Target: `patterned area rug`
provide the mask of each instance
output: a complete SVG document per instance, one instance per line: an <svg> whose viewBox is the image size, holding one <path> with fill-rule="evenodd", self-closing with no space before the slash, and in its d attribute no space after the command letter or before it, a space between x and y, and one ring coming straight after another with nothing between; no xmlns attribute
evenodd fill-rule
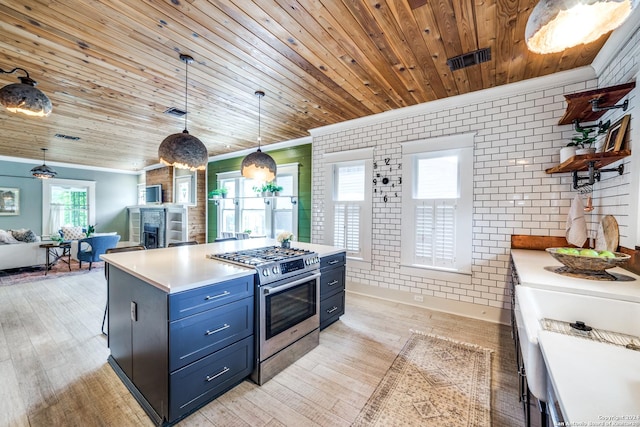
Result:
<svg viewBox="0 0 640 427"><path fill-rule="evenodd" d="M78 262L71 259L71 271L66 263L59 261L50 269L45 277L45 266L26 267L13 269L0 270L0 286L7 286L17 284L30 282L38 280L45 280L58 278L73 275L80 275L89 273L89 263L84 261L81 270ZM95 262L92 266L91 272L102 269L104 271L104 262Z"/></svg>
<svg viewBox="0 0 640 427"><path fill-rule="evenodd" d="M490 412L491 350L437 336L414 333L409 339L355 421L351 426L421 426L482 427L491 425Z"/></svg>

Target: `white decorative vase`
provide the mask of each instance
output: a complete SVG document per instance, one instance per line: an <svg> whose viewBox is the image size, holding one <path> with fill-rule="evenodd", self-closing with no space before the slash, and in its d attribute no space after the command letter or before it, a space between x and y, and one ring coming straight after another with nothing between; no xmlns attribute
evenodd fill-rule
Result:
<svg viewBox="0 0 640 427"><path fill-rule="evenodd" d="M574 154L579 155L594 154L596 149L594 148L579 148L581 149L576 149L576 153Z"/></svg>
<svg viewBox="0 0 640 427"><path fill-rule="evenodd" d="M560 163L563 163L568 160L575 156L576 152L576 147L574 146L565 146L567 147L563 147L560 151Z"/></svg>

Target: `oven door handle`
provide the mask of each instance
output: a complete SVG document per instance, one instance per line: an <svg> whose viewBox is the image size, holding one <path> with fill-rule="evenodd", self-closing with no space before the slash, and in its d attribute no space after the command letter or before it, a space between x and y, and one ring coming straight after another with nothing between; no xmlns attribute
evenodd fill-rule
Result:
<svg viewBox="0 0 640 427"><path fill-rule="evenodd" d="M286 283L281 285L272 287L273 286L261 286L264 295L269 295L278 293L299 285L308 281L320 278L320 273L313 273L315 274L308 275L291 282Z"/></svg>

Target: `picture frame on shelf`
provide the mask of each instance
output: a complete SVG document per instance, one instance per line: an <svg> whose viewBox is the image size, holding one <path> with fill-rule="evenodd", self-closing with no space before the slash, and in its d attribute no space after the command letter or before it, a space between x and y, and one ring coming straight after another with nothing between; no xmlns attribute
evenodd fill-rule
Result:
<svg viewBox="0 0 640 427"><path fill-rule="evenodd" d="M610 127L607 133L607 137L603 146L603 152L616 152L621 151L624 147L626 133L628 128L630 119L630 115L626 115L612 125Z"/></svg>
<svg viewBox="0 0 640 427"><path fill-rule="evenodd" d="M20 215L20 191L18 188L6 187L0 187L0 216L16 216Z"/></svg>

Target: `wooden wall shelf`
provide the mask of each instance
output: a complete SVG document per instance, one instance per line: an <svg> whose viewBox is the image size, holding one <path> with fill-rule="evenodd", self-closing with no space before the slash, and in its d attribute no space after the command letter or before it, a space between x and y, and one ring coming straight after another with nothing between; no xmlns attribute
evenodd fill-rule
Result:
<svg viewBox="0 0 640 427"><path fill-rule="evenodd" d="M577 155L554 167L546 169L546 174L580 171L587 171L589 168L589 162L593 161L594 162L595 169L600 169L606 166L630 155L631 155L631 150L622 150L617 152L610 152L581 155Z"/></svg>
<svg viewBox="0 0 640 427"><path fill-rule="evenodd" d="M614 105L631 91L636 86L634 81L629 83L603 88L572 94L564 95L568 103L565 114L559 121L559 125L572 124L576 119L578 123L585 122L592 122L598 120L606 111L600 111L596 112L592 111L592 105L589 101L598 98L600 107L609 107Z"/></svg>

